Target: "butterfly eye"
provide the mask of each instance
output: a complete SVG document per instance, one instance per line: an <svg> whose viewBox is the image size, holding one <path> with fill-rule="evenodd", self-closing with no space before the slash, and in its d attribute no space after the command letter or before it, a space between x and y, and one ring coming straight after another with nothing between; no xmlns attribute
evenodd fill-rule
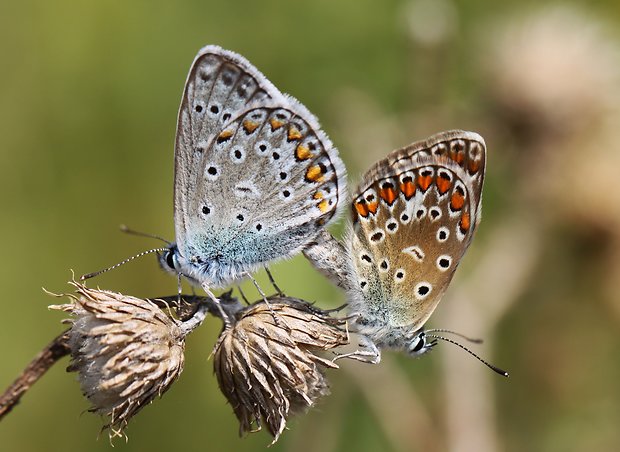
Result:
<svg viewBox="0 0 620 452"><path fill-rule="evenodd" d="M423 330L414 337L409 345L408 350L411 355L415 356L419 356L431 350L434 345L434 342L427 342L427 338Z"/></svg>
<svg viewBox="0 0 620 452"><path fill-rule="evenodd" d="M165 260L168 266L172 269L174 269L175 268L174 257L173 253L170 251L169 250L166 254Z"/></svg>

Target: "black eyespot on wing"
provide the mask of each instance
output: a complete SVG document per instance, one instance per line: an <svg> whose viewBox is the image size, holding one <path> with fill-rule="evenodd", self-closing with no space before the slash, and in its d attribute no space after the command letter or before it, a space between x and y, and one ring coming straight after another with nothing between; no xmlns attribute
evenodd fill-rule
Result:
<svg viewBox="0 0 620 452"><path fill-rule="evenodd" d="M216 175L218 171L217 170L215 167L211 166L212 167L209 167L207 171L208 173L208 174L212 175Z"/></svg>
<svg viewBox="0 0 620 452"><path fill-rule="evenodd" d="M376 242L380 241L383 237L384 234L382 232L378 231L379 232L376 232L370 237L371 241Z"/></svg>

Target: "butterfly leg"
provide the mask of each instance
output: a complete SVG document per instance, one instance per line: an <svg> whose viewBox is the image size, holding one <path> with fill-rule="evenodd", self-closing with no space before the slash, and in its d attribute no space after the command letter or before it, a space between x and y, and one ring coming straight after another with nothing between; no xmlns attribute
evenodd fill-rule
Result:
<svg viewBox="0 0 620 452"><path fill-rule="evenodd" d="M213 301L219 312L220 316L224 323L225 329L230 328L231 324L230 320L227 314L223 308L219 300L213 293L210 289L209 286L203 283L202 286L203 290L207 293L208 297Z"/></svg>
<svg viewBox="0 0 620 452"><path fill-rule="evenodd" d="M360 334L359 339L358 348L353 352L337 355L333 360L334 362L339 359L346 358L353 359L362 362L372 364L378 364L381 360L381 352L374 343L367 337Z"/></svg>
<svg viewBox="0 0 620 452"><path fill-rule="evenodd" d="M266 266L265 265L265 270L272 285L276 291L278 295L278 296L283 297L284 295L283 291L279 288L274 279L268 267Z"/></svg>
<svg viewBox="0 0 620 452"><path fill-rule="evenodd" d="M246 274L246 275L253 283L272 315L276 324L276 325L281 326L281 321L278 317L275 312L272 308L265 294L258 283L252 276L251 274L247 273ZM284 325L289 329L291 328L284 322Z"/></svg>
<svg viewBox="0 0 620 452"><path fill-rule="evenodd" d="M247 298L242 290L240 285L237 285L237 289L246 305L250 305L250 304Z"/></svg>

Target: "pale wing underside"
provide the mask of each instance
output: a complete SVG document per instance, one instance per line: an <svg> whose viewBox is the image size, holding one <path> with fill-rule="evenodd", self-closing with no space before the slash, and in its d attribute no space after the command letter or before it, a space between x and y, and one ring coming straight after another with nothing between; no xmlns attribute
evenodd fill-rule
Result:
<svg viewBox="0 0 620 452"><path fill-rule="evenodd" d="M371 168L364 177L353 199L354 224L350 248L354 276L357 280L357 295L352 303L362 316L390 327L410 327L415 330L424 324L439 302L471 240L481 215L481 194L485 164L485 143L475 132L451 131L442 133L394 152Z"/></svg>
<svg viewBox="0 0 620 452"><path fill-rule="evenodd" d="M240 269L289 255L299 249L319 231L321 226L335 216L339 201L344 195L344 168L335 149L312 114L296 100L279 92L261 73L242 57L210 45L200 52L190 70L179 114L175 158L175 220L177 243L180 253L196 264L219 260L223 266Z"/></svg>
<svg viewBox="0 0 620 452"><path fill-rule="evenodd" d="M254 102L282 102L283 95L259 72L242 57L215 46L207 46L198 53L188 75L178 117L175 151L175 170L174 197L176 237L182 243L186 233L186 222L189 211L188 202L192 199L199 181L202 177L202 163L205 151L215 135L222 131L223 126Z"/></svg>

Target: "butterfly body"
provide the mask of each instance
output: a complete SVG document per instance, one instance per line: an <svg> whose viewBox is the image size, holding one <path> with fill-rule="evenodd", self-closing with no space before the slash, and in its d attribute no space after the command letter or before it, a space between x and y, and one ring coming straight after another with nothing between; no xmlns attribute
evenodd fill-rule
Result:
<svg viewBox="0 0 620 452"><path fill-rule="evenodd" d="M214 46L207 46L199 52L189 72L179 112L175 152L175 220L176 242L161 258L163 266L188 278L192 283L206 287L223 287L270 262L295 255L321 231L326 224L336 217L340 199L345 197L345 171L337 152L313 115L295 99L278 91L257 69L241 56Z"/></svg>
<svg viewBox="0 0 620 452"><path fill-rule="evenodd" d="M353 198L352 208L353 223L347 239L350 287L349 294L349 309L355 317L355 330L368 338L379 348L407 349L417 352L421 344L423 327L444 294L460 261L471 241L481 214L481 196L486 156L484 140L474 132L452 131L442 133L394 152L366 172Z"/></svg>

